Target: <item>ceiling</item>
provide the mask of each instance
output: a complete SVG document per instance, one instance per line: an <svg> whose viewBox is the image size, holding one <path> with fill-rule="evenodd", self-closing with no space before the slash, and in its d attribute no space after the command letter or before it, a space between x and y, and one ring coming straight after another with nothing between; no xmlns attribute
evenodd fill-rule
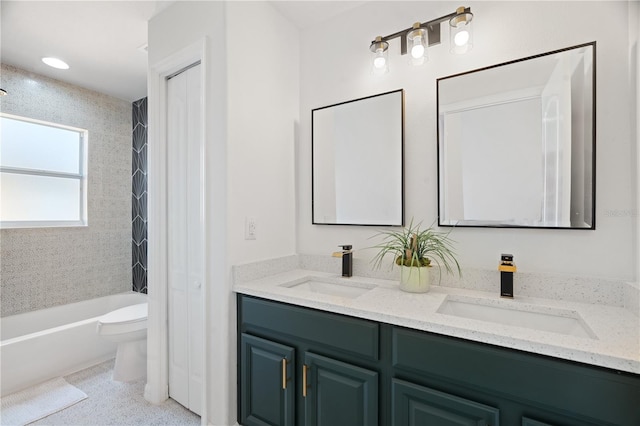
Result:
<svg viewBox="0 0 640 426"><path fill-rule="evenodd" d="M20 68L129 101L134 101L146 96L147 62L146 50L140 48L147 44L147 21L175 1L48 1L2 0L0 4L1 22L1 61ZM274 7L300 29L317 24L365 3L365 1L271 1ZM71 67L67 70L58 70L43 64L40 59L46 56L53 56L65 60Z"/></svg>
<svg viewBox="0 0 640 426"><path fill-rule="evenodd" d="M1 62L130 101L146 96L146 78L147 56L145 51L138 49L147 43L147 20L170 3L154 1L10 1L4 0L0 3L1 19ZM53 56L65 60L71 67L67 70L57 70L42 63L40 59L46 56Z"/></svg>
<svg viewBox="0 0 640 426"><path fill-rule="evenodd" d="M367 3L367 1L311 1L300 0L296 1L270 1L271 4L300 29L311 27L343 13L349 10Z"/></svg>

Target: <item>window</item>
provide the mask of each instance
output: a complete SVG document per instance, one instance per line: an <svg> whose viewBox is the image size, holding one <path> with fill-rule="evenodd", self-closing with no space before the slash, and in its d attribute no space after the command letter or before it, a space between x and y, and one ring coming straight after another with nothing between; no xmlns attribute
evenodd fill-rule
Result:
<svg viewBox="0 0 640 426"><path fill-rule="evenodd" d="M0 227L5 228L44 227L49 226L81 226L87 224L87 203L86 199L87 175L86 165L87 161L87 131L80 129L43 122L0 113Z"/></svg>

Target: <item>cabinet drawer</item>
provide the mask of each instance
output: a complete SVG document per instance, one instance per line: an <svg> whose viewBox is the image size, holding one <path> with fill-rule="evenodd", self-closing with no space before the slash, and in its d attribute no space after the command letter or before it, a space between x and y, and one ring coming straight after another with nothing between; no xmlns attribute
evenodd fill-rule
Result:
<svg viewBox="0 0 640 426"><path fill-rule="evenodd" d="M289 337L293 340L303 340L359 356L371 360L379 360L379 325L375 322L286 304L242 295L239 298L239 321L243 331L265 331L270 334L274 333Z"/></svg>

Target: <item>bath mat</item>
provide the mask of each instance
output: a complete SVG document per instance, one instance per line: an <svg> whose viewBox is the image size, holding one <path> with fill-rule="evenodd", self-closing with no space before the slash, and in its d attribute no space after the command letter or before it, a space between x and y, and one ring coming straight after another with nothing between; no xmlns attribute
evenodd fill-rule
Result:
<svg viewBox="0 0 640 426"><path fill-rule="evenodd" d="M87 395L79 389L66 382L63 378L59 377L27 389L5 396L1 398L0 423L3 426L25 425L45 417L69 407L87 398Z"/></svg>

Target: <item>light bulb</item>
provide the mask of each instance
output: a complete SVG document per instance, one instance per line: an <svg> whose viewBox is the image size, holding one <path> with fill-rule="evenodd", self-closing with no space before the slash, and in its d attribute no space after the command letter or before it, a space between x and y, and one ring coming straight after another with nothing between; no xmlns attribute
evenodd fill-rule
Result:
<svg viewBox="0 0 640 426"><path fill-rule="evenodd" d="M473 32L472 25L473 15L468 8L468 10L463 7L459 7L456 11L456 14L449 20L450 28L450 53L461 54L468 52L473 47Z"/></svg>
<svg viewBox="0 0 640 426"><path fill-rule="evenodd" d="M458 46L464 46L469 40L469 36L470 38L469 32L465 30L464 30L457 33L454 38L454 43Z"/></svg>
<svg viewBox="0 0 640 426"><path fill-rule="evenodd" d="M380 69L384 68L386 63L386 59L384 57L380 56L374 59L374 67Z"/></svg>
<svg viewBox="0 0 640 426"><path fill-rule="evenodd" d="M389 68L388 61L388 43L385 41L383 41L381 36L379 36L371 43L370 50L372 54L371 70L374 75L381 75L387 73Z"/></svg>
<svg viewBox="0 0 640 426"><path fill-rule="evenodd" d="M420 58L424 56L425 49L423 45L421 44L415 44L411 49L411 53L412 57L416 59Z"/></svg>
<svg viewBox="0 0 640 426"><path fill-rule="evenodd" d="M423 65L427 59L427 49L428 41L427 30L421 27L421 23L417 22L413 24L413 29L406 34L406 44L409 52L409 63L412 65Z"/></svg>

